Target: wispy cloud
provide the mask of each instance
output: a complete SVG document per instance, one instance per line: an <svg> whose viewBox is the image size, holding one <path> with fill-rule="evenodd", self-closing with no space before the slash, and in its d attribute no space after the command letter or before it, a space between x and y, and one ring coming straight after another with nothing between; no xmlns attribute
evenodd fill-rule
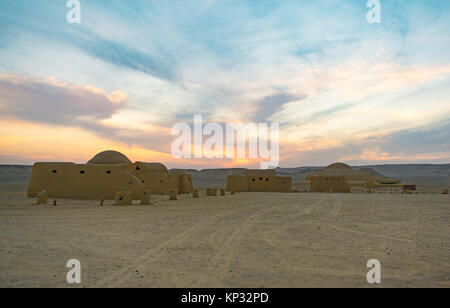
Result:
<svg viewBox="0 0 450 308"><path fill-rule="evenodd" d="M164 134L168 134L168 129L161 131L143 124L137 127L133 127L129 124L125 126L119 125L112 120L115 115L127 109L127 94L117 91L107 94L104 90L90 86L75 85L49 78L45 79L28 76L5 74L0 74L0 102L1 118L4 122L9 118L13 118L38 123L60 126L74 126L93 132L102 137L118 141L130 145L136 145L157 150L169 152L170 147L168 138Z"/></svg>
<svg viewBox="0 0 450 308"><path fill-rule="evenodd" d="M382 23L375 25L366 23L366 2L334 0L305 1L291 0L283 1L197 0L175 1L82 1L82 24L72 25L67 23L65 2L26 0L0 2L0 61L1 121L7 123L6 117L42 124L81 129L95 136L128 146L168 153L171 138L169 126L178 121L190 122L195 114L203 114L205 121L278 121L281 125L283 164L324 163L343 158L351 160L398 158L434 161L446 160L441 154L447 152L441 137L445 132L441 125L450 118L449 96L450 92L450 38L447 34L450 24L450 2L445 0L404 2L398 1L382 1ZM7 155L15 155L9 147Z"/></svg>
<svg viewBox="0 0 450 308"><path fill-rule="evenodd" d="M302 100L306 96L296 96L286 93L279 93L273 95L267 96L258 102L255 102L255 111L253 114L252 120L256 122L264 122L268 120L272 115L283 109L285 104L290 102Z"/></svg>
<svg viewBox="0 0 450 308"><path fill-rule="evenodd" d="M36 122L72 125L78 121L85 119L99 120L111 117L115 113L126 106L127 95L118 91L108 94L103 90L90 86L79 86L70 84L53 79L44 79L26 76L6 74L0 74L0 106L3 116L11 116Z"/></svg>

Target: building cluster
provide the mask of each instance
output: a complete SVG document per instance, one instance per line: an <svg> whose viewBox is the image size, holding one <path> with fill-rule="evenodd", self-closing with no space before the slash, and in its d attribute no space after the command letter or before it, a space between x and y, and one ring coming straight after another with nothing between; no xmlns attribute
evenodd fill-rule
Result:
<svg viewBox="0 0 450 308"><path fill-rule="evenodd" d="M227 177L226 189L227 191L244 192L292 192L292 178L290 177L277 176L274 169L266 169L264 170L246 170L239 173L234 174Z"/></svg>
<svg viewBox="0 0 450 308"><path fill-rule="evenodd" d="M293 185L295 192L323 192L346 193L376 193L391 194L416 193L416 186L402 184L400 180L392 179L378 174L369 169L364 169L356 170L347 164L339 163L334 163L322 170L312 173L307 176L305 181L300 182Z"/></svg>
<svg viewBox="0 0 450 308"><path fill-rule="evenodd" d="M117 204L129 204L134 200L141 200L142 205L150 203L150 195L169 195L172 200L176 200L177 194L187 194L192 193L194 198L198 196L198 190L194 190L191 174L179 172L170 172L162 163L131 162L124 154L114 151L105 151L96 155L85 164L77 164L68 162L38 163L33 165L27 192L28 196L46 202L47 198L78 199L116 200ZM341 163L335 163L322 170L309 174L304 181L293 184L292 177L278 176L274 169L262 170L243 170L227 177L226 190L233 193L242 192L321 192L344 193L378 193L389 194L416 193L416 185L403 185L401 181L385 177L369 169L362 169L356 170L348 165ZM217 189L211 190L206 193L212 196L216 195ZM225 190L221 189L221 195L225 195Z"/></svg>
<svg viewBox="0 0 450 308"><path fill-rule="evenodd" d="M114 151L106 151L98 154L85 164L65 163L37 163L33 165L27 192L28 197L37 197L40 192L45 191L49 198L86 199L115 199L116 192L124 192L124 198L135 200L141 200L145 191L155 195L169 195L173 190L180 194L193 193L193 187L191 175L183 173L169 173L167 169L163 164L157 163L131 162L124 154Z"/></svg>

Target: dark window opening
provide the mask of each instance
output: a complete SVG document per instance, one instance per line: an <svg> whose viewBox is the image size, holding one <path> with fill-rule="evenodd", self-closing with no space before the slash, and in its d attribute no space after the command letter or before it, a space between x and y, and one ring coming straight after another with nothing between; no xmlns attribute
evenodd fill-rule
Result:
<svg viewBox="0 0 450 308"><path fill-rule="evenodd" d="M146 181L143 180L140 182L144 183Z"/></svg>
<svg viewBox="0 0 450 308"><path fill-rule="evenodd" d="M261 177L259 177L259 180L262 181L264 179Z"/></svg>
<svg viewBox="0 0 450 308"><path fill-rule="evenodd" d="M56 174L57 172L57 170L52 170L52 173Z"/></svg>
<svg viewBox="0 0 450 308"><path fill-rule="evenodd" d="M269 178L266 178L266 181L269 181Z"/></svg>
<svg viewBox="0 0 450 308"><path fill-rule="evenodd" d="M254 182L257 180L254 178L251 180Z"/></svg>
<svg viewBox="0 0 450 308"><path fill-rule="evenodd" d="M111 171L109 170L106 171L107 174L111 174Z"/></svg>
<svg viewBox="0 0 450 308"><path fill-rule="evenodd" d="M140 167L138 166L137 165L136 170L140 170Z"/></svg>
<svg viewBox="0 0 450 308"><path fill-rule="evenodd" d="M81 170L80 173L81 174L85 174L85 171Z"/></svg>

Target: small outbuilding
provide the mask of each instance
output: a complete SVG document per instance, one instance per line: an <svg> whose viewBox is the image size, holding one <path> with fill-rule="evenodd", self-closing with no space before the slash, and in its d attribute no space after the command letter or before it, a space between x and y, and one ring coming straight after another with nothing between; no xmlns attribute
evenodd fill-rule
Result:
<svg viewBox="0 0 450 308"><path fill-rule="evenodd" d="M274 170L245 170L245 171L235 174L228 176L227 178L226 191L243 192L292 192L292 177L287 177L277 176Z"/></svg>
<svg viewBox="0 0 450 308"><path fill-rule="evenodd" d="M381 192L391 192L391 188L385 190L385 187L392 187L392 192L397 192L399 187L404 187L400 184L401 181L389 178L377 173L371 169L355 169L348 165L343 163L335 163L328 166L324 169L310 174L305 178L310 184L310 192L340 192L344 193L353 192L357 193L374 191ZM379 188L376 191L375 188Z"/></svg>

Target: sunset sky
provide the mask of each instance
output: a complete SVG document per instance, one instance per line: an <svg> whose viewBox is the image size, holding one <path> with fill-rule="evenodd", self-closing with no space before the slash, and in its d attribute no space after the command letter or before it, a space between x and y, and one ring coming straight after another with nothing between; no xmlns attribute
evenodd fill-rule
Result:
<svg viewBox="0 0 450 308"><path fill-rule="evenodd" d="M321 0L317 1L283 0L119 1L81 0L81 24L68 24L66 0L1 0L0 8L0 164L31 164L37 161L62 161L85 162L98 152L108 149L121 151L133 160L160 161L171 167L193 167L198 168L255 166L255 160L173 159L169 146L176 137L169 133L176 122L191 123L195 114L202 114L204 122L280 122L280 167L324 165L339 161L355 165L395 163L450 163L450 0L381 0L381 24L368 24L366 0Z"/></svg>

